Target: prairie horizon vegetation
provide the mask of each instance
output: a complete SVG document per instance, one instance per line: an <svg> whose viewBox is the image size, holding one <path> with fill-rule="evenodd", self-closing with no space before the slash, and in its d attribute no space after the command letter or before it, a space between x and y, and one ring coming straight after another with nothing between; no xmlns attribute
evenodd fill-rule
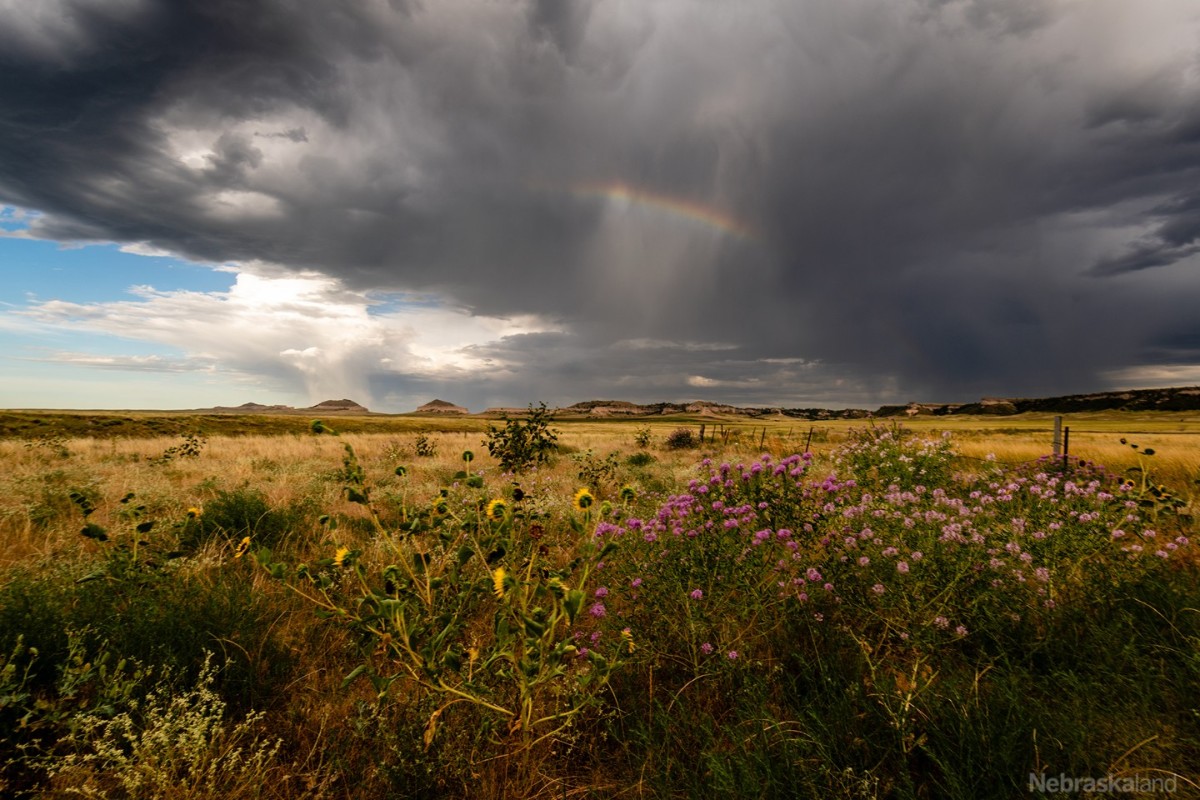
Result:
<svg viewBox="0 0 1200 800"><path fill-rule="evenodd" d="M428 418L327 418L323 429L291 416L283 429L247 419L218 431L173 414L165 436L78 436L107 418L164 419L132 412L90 416L27 412L44 423L0 438L0 793L6 796L185 797L1008 797L1029 794L1030 775L1145 779L1182 797L1200 792L1200 578L1194 503L1200 471L1200 414L1069 414L1070 458L1049 460L1052 416L809 422L708 417L522 422Z"/></svg>

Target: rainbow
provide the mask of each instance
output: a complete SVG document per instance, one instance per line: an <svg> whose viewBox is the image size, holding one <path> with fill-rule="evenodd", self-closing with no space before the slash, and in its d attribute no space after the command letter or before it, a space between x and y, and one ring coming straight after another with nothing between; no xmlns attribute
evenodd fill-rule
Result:
<svg viewBox="0 0 1200 800"><path fill-rule="evenodd" d="M570 194L581 197L596 197L620 201L661 210L683 219L704 224L725 234L748 240L758 240L758 233L752 226L721 210L682 198L650 191L619 181L577 184L569 187Z"/></svg>

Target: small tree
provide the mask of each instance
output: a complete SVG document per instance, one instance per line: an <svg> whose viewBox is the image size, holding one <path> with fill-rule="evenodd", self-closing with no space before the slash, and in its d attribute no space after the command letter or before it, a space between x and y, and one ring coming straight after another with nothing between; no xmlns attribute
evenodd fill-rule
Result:
<svg viewBox="0 0 1200 800"><path fill-rule="evenodd" d="M530 404L527 418L523 420L503 417L504 427L500 429L490 425L484 441L490 455L498 460L505 471L519 472L547 461L557 446L558 432L549 426L553 419L543 402L536 409Z"/></svg>

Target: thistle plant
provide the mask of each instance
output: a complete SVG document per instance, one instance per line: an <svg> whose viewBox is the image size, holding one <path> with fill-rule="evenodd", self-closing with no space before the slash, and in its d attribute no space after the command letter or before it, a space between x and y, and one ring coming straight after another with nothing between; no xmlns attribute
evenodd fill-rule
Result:
<svg viewBox="0 0 1200 800"><path fill-rule="evenodd" d="M597 527L626 546L619 568L627 573L623 591L631 619L666 641L683 642L694 664L717 651L751 650L768 640L787 618L838 626L875 640L947 642L972 637L1003 637L1021 625L1039 626L1063 604L1081 609L1116 583L1134 581L1177 560L1191 548L1188 536L1160 532L1131 488L1100 468L1075 460L1068 475L1048 461L1016 469L996 468L985 475L945 478L952 453L948 444L873 432L835 456L835 463L854 465L865 449L890 451L889 468L864 460L865 476L812 478L807 455L793 455L776 462L769 454L750 464L701 462L701 477L690 481L687 492L669 497L652 516ZM924 472L940 479L938 484L913 483Z"/></svg>
<svg viewBox="0 0 1200 800"><path fill-rule="evenodd" d="M948 433L935 437L921 437L897 424L889 426L870 426L850 431L848 442L834 452L834 464L844 475L853 476L859 484L873 488L885 488L893 484L903 490L909 490L918 485L932 486L941 485L951 478L953 451Z"/></svg>

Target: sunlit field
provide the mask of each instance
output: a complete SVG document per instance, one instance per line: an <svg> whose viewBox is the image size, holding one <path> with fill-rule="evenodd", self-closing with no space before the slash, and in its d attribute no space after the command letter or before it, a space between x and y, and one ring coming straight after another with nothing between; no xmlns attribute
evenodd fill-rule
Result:
<svg viewBox="0 0 1200 800"><path fill-rule="evenodd" d="M1200 466L1200 413L1067 415L1068 454L1050 459L1053 417L940 417L848 422L706 417L619 420L370 418L218 420L161 415L167 435L149 435L145 415L70 415L6 413L0 456L0 795L15 796L303 798L750 797L965 798L1054 795L1062 780L1105 779L1115 790L1200 795L1200 590L1194 513Z"/></svg>

